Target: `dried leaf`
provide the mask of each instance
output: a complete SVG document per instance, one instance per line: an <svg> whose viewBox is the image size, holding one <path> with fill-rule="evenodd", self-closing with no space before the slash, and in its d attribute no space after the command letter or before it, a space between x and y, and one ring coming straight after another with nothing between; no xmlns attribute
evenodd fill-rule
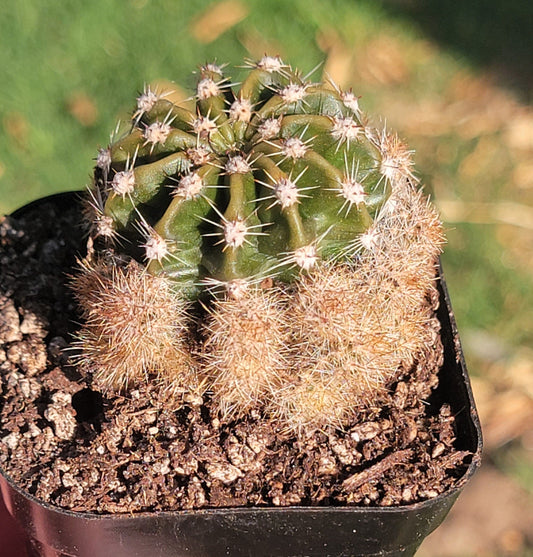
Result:
<svg viewBox="0 0 533 557"><path fill-rule="evenodd" d="M98 109L94 101L84 92L79 91L71 94L67 101L68 112L83 126L87 127L95 124L99 114Z"/></svg>
<svg viewBox="0 0 533 557"><path fill-rule="evenodd" d="M320 31L317 37L317 43L322 50L328 55L323 70L324 80L332 80L339 88L344 88L348 86L352 80L352 52L348 45L341 39L335 31L330 29Z"/></svg>
<svg viewBox="0 0 533 557"><path fill-rule="evenodd" d="M227 0L212 5L197 19L193 22L191 30L192 36L202 43L211 43L221 35L246 17L248 13L248 8L243 4L236 0Z"/></svg>

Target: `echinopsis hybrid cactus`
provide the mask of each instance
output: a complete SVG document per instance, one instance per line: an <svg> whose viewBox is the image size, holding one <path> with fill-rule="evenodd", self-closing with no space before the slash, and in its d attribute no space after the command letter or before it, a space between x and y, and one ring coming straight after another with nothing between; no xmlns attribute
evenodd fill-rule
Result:
<svg viewBox="0 0 533 557"><path fill-rule="evenodd" d="M80 362L104 391L124 390L141 381L156 380L178 395L175 400L208 393L223 419L240 417L255 409L291 430L306 431L349 424L359 412L377 407L385 390L430 350L439 349L435 333L435 268L443 237L439 218L417 187L410 153L396 136L372 128L363 118L356 95L328 83L310 83L278 57L266 56L256 63L247 62L248 73L236 93L220 65L208 64L200 69L195 97L179 105L169 101L168 92L148 88L139 96L129 132L99 153L87 211L90 222L89 254L74 282L85 322L79 335Z"/></svg>

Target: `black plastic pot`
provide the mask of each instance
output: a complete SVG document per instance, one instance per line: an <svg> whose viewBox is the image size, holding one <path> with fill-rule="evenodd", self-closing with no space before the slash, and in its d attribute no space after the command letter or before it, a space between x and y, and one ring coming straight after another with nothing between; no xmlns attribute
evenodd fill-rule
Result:
<svg viewBox="0 0 533 557"><path fill-rule="evenodd" d="M251 557L412 556L426 536L442 522L464 486L479 466L482 444L480 425L445 283L441 276L440 285L441 306L439 310L445 354L439 385L434 394L438 401L449 403L456 417L458 449L471 451L473 456L470 466L455 489L433 499L414 504L391 508L336 507L243 508L150 513L131 515L102 515L70 512L41 502L19 488L4 474L0 474L0 487L7 509L23 527L28 537L28 549L32 556L55 557L77 556L82 557L186 557ZM73 194L65 194L46 199L66 207L77 201ZM15 212L19 217L28 207Z"/></svg>

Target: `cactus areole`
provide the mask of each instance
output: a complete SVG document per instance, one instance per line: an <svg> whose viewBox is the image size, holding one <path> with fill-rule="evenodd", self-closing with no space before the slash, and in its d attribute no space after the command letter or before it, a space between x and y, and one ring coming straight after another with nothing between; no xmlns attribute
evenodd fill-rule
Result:
<svg viewBox="0 0 533 557"><path fill-rule="evenodd" d="M331 83L312 83L277 57L265 56L259 61L246 63L246 74L239 87L231 83L219 64L201 66L194 96L182 103L173 103L170 91L147 87L138 98L129 130L99 153L88 205L91 250L74 285L86 322L80 334L81 362L106 389L123 389L154 374L176 392L212 396L223 417L235 417L255 409L282 421L290 429L302 430L346 425L362 410L378 406L380 397L402 373L408 372L435 343L435 267L442 242L441 222L416 185L410 153L395 135L371 126L361 112L356 95Z"/></svg>

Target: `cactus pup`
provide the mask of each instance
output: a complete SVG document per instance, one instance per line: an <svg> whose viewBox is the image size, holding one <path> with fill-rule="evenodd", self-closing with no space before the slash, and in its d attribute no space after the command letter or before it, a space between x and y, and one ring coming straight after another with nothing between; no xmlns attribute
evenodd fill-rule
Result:
<svg viewBox="0 0 533 557"><path fill-rule="evenodd" d="M189 396L208 396L224 421L256 412L280 423L283 428L300 432L348 426L361 411L380 406L380 397L429 350L440 350L435 333L435 269L443 239L440 220L417 186L410 153L395 135L375 129L362 114L356 95L328 83L312 83L278 57L264 56L259 62L246 62L246 74L237 91L221 66L212 63L201 67L194 97L176 105L165 92L147 87L138 98L129 131L99 152L87 205L90 252L73 283L86 321L79 334L80 363L105 391L127 390L140 381L159 381L178 396L177 407Z"/></svg>

